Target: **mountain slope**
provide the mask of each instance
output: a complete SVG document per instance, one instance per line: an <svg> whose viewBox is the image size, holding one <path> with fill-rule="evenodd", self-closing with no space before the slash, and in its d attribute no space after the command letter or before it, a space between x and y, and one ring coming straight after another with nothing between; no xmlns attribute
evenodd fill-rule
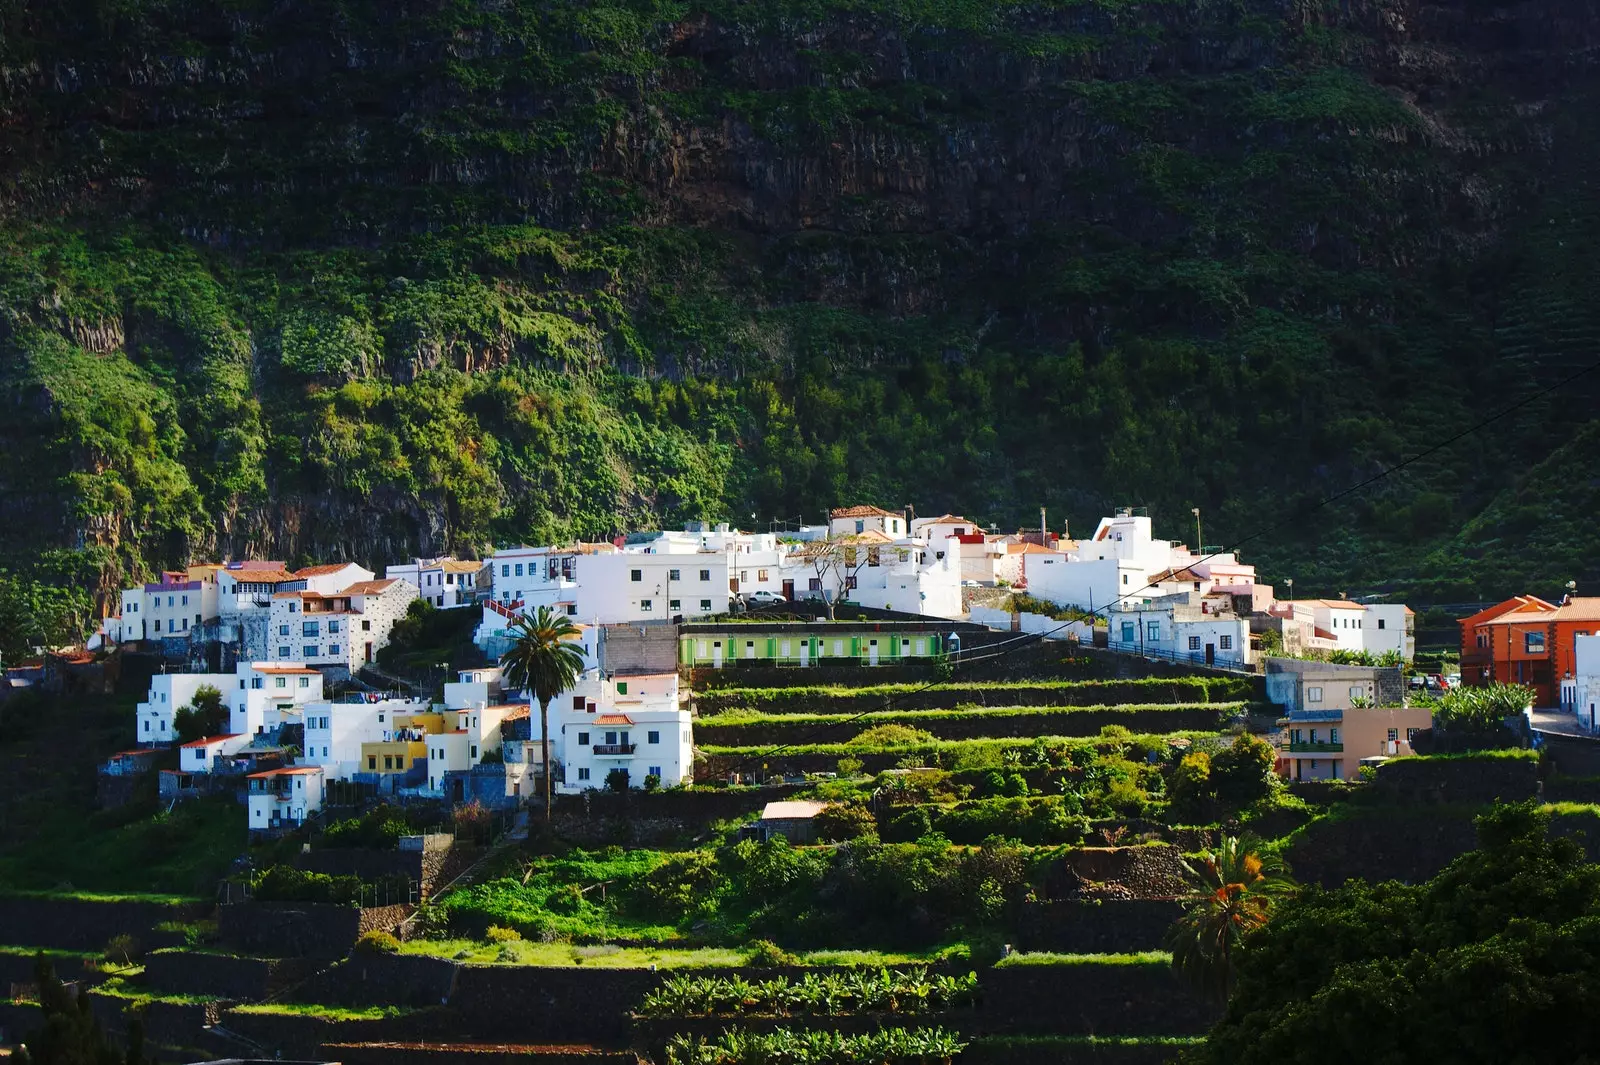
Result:
<svg viewBox="0 0 1600 1065"><path fill-rule="evenodd" d="M1441 596L1565 581L1572 559L1532 560L1505 538L1477 544L1472 520L1567 439L1597 391L1592 375L1349 501L1277 529L1283 519L1593 360L1594 192L1597 6L1568 0L1519 5L1383 3L995 3L972 0L261 1L0 2L0 330L1 556L17 569L94 592L189 553L381 560L703 516L816 521L828 504L866 500L1031 524L1041 503L1081 527L1115 503L1150 504L1164 534L1185 538L1190 506L1204 508L1209 540L1246 538L1265 575L1310 591L1418 587Z"/></svg>

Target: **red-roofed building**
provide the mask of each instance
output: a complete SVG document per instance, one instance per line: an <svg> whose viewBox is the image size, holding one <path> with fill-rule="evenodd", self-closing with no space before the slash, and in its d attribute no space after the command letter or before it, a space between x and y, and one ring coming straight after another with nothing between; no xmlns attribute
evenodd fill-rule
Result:
<svg viewBox="0 0 1600 1065"><path fill-rule="evenodd" d="M399 579L371 579L370 572L346 565L329 574L312 574L311 580L332 580L354 575L366 577L333 590L305 588L276 592L272 597L266 649L269 660L282 663L296 662L350 673L375 660L376 652L387 644L394 623L404 617L410 603L418 594L411 582Z"/></svg>
<svg viewBox="0 0 1600 1065"><path fill-rule="evenodd" d="M285 766L247 776L248 827L252 835L269 835L298 828L322 807L324 790L324 771L319 765Z"/></svg>
<svg viewBox="0 0 1600 1065"><path fill-rule="evenodd" d="M895 539L909 535L909 529L903 514L868 505L859 505L835 509L830 512L830 536L842 536L877 531Z"/></svg>
<svg viewBox="0 0 1600 1065"><path fill-rule="evenodd" d="M1558 607L1537 597L1523 595L1513 597L1459 621L1462 634L1462 680L1464 684L1477 686L1496 682L1526 684L1534 689L1536 706L1554 706L1558 696L1552 646L1554 634L1551 623Z"/></svg>

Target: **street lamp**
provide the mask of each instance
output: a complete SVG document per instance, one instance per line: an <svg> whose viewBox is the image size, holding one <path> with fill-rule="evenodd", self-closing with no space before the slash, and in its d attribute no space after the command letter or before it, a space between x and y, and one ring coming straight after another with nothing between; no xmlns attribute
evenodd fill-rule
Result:
<svg viewBox="0 0 1600 1065"><path fill-rule="evenodd" d="M1192 513L1195 519L1196 527L1196 537L1195 554L1199 555L1204 553L1203 540L1201 526L1200 508L1194 506Z"/></svg>

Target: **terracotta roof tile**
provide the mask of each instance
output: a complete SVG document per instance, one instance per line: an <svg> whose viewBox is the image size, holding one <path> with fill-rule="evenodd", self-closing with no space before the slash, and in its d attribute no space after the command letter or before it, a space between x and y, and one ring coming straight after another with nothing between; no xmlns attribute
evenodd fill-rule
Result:
<svg viewBox="0 0 1600 1065"><path fill-rule="evenodd" d="M830 519L848 518L887 517L900 518L904 515L894 512L888 511L878 507L869 505L859 505L849 507L830 510Z"/></svg>
<svg viewBox="0 0 1600 1065"><path fill-rule="evenodd" d="M397 579L391 579L387 578L360 582L353 584L342 590L339 594L347 596L380 594L391 586L397 583Z"/></svg>
<svg viewBox="0 0 1600 1065"><path fill-rule="evenodd" d="M355 565L354 563L339 563L337 564L325 564L307 567L294 571L294 577L306 577L336 574L345 568Z"/></svg>

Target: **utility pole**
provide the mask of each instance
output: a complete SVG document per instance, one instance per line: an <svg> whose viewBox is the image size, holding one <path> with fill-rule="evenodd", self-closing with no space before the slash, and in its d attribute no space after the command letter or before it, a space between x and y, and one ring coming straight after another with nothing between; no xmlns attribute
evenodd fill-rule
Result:
<svg viewBox="0 0 1600 1065"><path fill-rule="evenodd" d="M1200 510L1197 506L1191 509L1195 519L1196 527L1196 537L1195 554L1200 555L1204 553L1203 537L1202 536Z"/></svg>
<svg viewBox="0 0 1600 1065"><path fill-rule="evenodd" d="M1048 542L1048 530L1046 518L1046 507L1040 506L1041 547L1046 547Z"/></svg>

